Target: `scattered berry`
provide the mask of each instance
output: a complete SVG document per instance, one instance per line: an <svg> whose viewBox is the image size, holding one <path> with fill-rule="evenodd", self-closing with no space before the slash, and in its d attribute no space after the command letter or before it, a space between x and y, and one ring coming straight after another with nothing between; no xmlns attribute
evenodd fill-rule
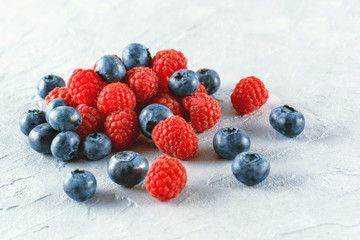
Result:
<svg viewBox="0 0 360 240"><path fill-rule="evenodd" d="M290 138L295 137L300 134L303 130L305 126L305 120L303 115L299 112L293 108L287 105L283 105L276 108L272 110L269 119L271 126L277 131L283 135Z"/></svg>
<svg viewBox="0 0 360 240"><path fill-rule="evenodd" d="M151 104L159 104L163 105L167 107L172 111L174 115L181 115L182 113L182 108L180 104L175 97L174 97L167 93L159 93L151 100Z"/></svg>
<svg viewBox="0 0 360 240"><path fill-rule="evenodd" d="M112 55L106 55L102 57L97 61L94 71L101 77L101 78L104 82L109 83L119 82L123 80L126 74L126 70L124 65L122 61L116 56Z"/></svg>
<svg viewBox="0 0 360 240"><path fill-rule="evenodd" d="M152 61L151 55L148 48L145 46L141 44L137 43L131 43L125 47L122 54L122 58L127 69L129 70L135 67L141 66L150 67L151 67L151 59Z"/></svg>
<svg viewBox="0 0 360 240"><path fill-rule="evenodd" d="M50 112L48 116L49 122L52 128L59 131L70 131L75 130L81 125L82 121L82 117L79 111L76 109L72 107L66 106L60 106L55 108Z"/></svg>
<svg viewBox="0 0 360 240"><path fill-rule="evenodd" d="M100 133L93 133L89 135L88 135L82 143L81 148L83 154L90 160L96 161L102 159L108 155L110 154L112 146L111 144L111 140L108 138L106 134Z"/></svg>
<svg viewBox="0 0 360 240"><path fill-rule="evenodd" d="M51 91L57 87L65 87L66 85L65 81L60 77L56 75L52 74L49 74L40 79L37 85L37 91L40 97L44 99L48 94Z"/></svg>
<svg viewBox="0 0 360 240"><path fill-rule="evenodd" d="M177 71L170 77L168 81L168 86L167 84L170 93L175 96L180 97L184 97L192 95L197 92L197 91L199 87L199 81L197 75L192 70L184 69L183 70L179 70Z"/></svg>
<svg viewBox="0 0 360 240"><path fill-rule="evenodd" d="M96 108L88 106L84 104L79 104L76 108L80 113L82 117L82 122L81 124L75 131L79 136L83 141L89 134L102 131L106 116Z"/></svg>
<svg viewBox="0 0 360 240"><path fill-rule="evenodd" d="M66 102L67 102L69 106L76 107L77 105L77 104L73 99L68 88L62 87L61 88L57 87L48 94L45 99L47 105L53 100L59 98L65 99L63 100Z"/></svg>
<svg viewBox="0 0 360 240"><path fill-rule="evenodd" d="M71 198L77 201L81 202L86 200L92 197L94 194L96 190L97 186L97 182L94 176L91 172L87 171L84 171L76 169L76 170L69 173L65 176L63 184L63 188L66 194Z"/></svg>
<svg viewBox="0 0 360 240"><path fill-rule="evenodd" d="M45 117L47 122L49 122L49 114L51 111L52 110L57 107L62 106L68 106L67 102L65 101L63 101L65 100L61 98L57 98L53 100L47 105L46 110Z"/></svg>
<svg viewBox="0 0 360 240"><path fill-rule="evenodd" d="M51 127L49 123L43 123L33 128L30 132L28 136L28 139L30 147L36 151L40 153L50 153L51 151L50 147L52 141L57 134L58 132Z"/></svg>
<svg viewBox="0 0 360 240"><path fill-rule="evenodd" d="M31 110L29 110L29 111L22 114L19 121L20 129L24 135L28 136L31 130L35 127L41 124L46 122L45 115L45 114L43 111L35 109Z"/></svg>
<svg viewBox="0 0 360 240"><path fill-rule="evenodd" d="M76 157L79 152L80 148L80 143L81 141L79 136L75 133L71 131L65 131L56 135L56 137L52 140L51 147L51 152L54 157L59 160L64 161L68 161Z"/></svg>
<svg viewBox="0 0 360 240"><path fill-rule="evenodd" d="M218 90L220 87L220 78L216 71L206 68L205 68L198 70L196 73L201 84L204 85L205 88L207 92L207 94L211 95L218 91Z"/></svg>

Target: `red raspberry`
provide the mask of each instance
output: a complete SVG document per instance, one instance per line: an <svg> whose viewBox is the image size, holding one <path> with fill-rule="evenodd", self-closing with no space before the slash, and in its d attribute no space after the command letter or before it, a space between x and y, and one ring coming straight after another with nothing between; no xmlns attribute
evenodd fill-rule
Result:
<svg viewBox="0 0 360 240"><path fill-rule="evenodd" d="M126 82L129 86L131 90L135 93L137 103L142 104L147 102L158 93L159 82L158 78L153 70L149 68L145 67L136 67L134 68L133 68L127 72Z"/></svg>
<svg viewBox="0 0 360 240"><path fill-rule="evenodd" d="M98 98L97 107L99 110L107 114L118 111L129 109L133 110L136 105L136 99L135 95L131 89L124 83L117 82L113 83L107 85L100 93Z"/></svg>
<svg viewBox="0 0 360 240"><path fill-rule="evenodd" d="M174 97L167 93L159 93L152 99L151 104L155 103L163 105L167 107L172 111L174 115L181 115L182 113L182 108L180 104L175 97Z"/></svg>
<svg viewBox="0 0 360 240"><path fill-rule="evenodd" d="M146 188L151 195L156 198L162 201L167 201L174 198L179 195L184 188L186 184L187 180L187 175L185 167L176 159L163 155L157 159L153 162L149 169L145 180Z"/></svg>
<svg viewBox="0 0 360 240"><path fill-rule="evenodd" d="M188 112L188 116L192 126L196 132L200 133L208 130L214 126L217 123L221 116L221 109L217 101L210 96L205 93L200 92L182 99L182 103L184 107Z"/></svg>
<svg viewBox="0 0 360 240"><path fill-rule="evenodd" d="M77 105L77 104L73 99L70 93L70 91L69 89L65 87L61 87L61 88L58 87L54 89L45 97L46 104L48 104L53 100L57 98L62 98L70 105L68 106L76 107Z"/></svg>
<svg viewBox="0 0 360 240"><path fill-rule="evenodd" d="M88 106L84 104L79 104L76 108L80 113L82 117L82 122L79 128L77 128L74 132L78 134L83 141L89 134L96 132L102 132L103 130L104 123L105 119L105 115L98 110L98 109Z"/></svg>
<svg viewBox="0 0 360 240"><path fill-rule="evenodd" d="M159 79L160 87L162 91L167 92L168 92L167 84L170 77L175 71L182 69L187 69L187 60L183 54L182 52L174 50L175 49L171 49L169 50L162 50L158 52L157 53L152 60L152 67Z"/></svg>
<svg viewBox="0 0 360 240"><path fill-rule="evenodd" d="M231 101L234 108L238 113L242 115L251 113L256 110L260 109L261 106L265 104L269 96L268 90L265 87L262 81L254 76L250 76L242 79L236 84L234 91L231 96Z"/></svg>
<svg viewBox="0 0 360 240"><path fill-rule="evenodd" d="M125 110L113 113L106 118L104 126L105 128L105 132L111 140L113 148L117 150L123 150L127 149L132 146L139 134L138 119L136 114L133 110L125 109Z"/></svg>
<svg viewBox="0 0 360 240"><path fill-rule="evenodd" d="M196 153L198 148L198 140L195 133L193 129L183 118L176 116L172 116L161 122L157 124L153 130L152 135L153 140L156 146L164 153L178 158L184 160L188 160L193 157Z"/></svg>
<svg viewBox="0 0 360 240"><path fill-rule="evenodd" d="M69 79L68 83L68 87L73 98L78 104L87 104L85 105L96 107L97 98L102 89L106 86L106 83L101 80L100 76L96 74L93 70L89 69L85 70L81 69L75 69Z"/></svg>
<svg viewBox="0 0 360 240"><path fill-rule="evenodd" d="M198 90L195 94L199 93L203 93L207 94L207 92L205 87L201 82L199 85L199 89Z"/></svg>

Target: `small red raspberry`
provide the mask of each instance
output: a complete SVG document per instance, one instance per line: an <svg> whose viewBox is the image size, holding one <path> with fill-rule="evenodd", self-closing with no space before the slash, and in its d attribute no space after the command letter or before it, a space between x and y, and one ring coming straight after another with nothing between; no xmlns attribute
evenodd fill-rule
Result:
<svg viewBox="0 0 360 240"><path fill-rule="evenodd" d="M268 90L265 87L262 81L254 76L250 76L242 79L236 84L234 91L231 96L231 101L234 108L238 113L242 115L251 113L256 110L260 109L261 106L265 104L269 96Z"/></svg>
<svg viewBox="0 0 360 240"><path fill-rule="evenodd" d="M69 79L68 83L68 87L73 98L78 104L85 104L89 106L96 107L97 98L102 89L106 86L106 83L101 80L100 76L96 74L93 70L89 69L85 70L81 69L75 69Z"/></svg>
<svg viewBox="0 0 360 240"><path fill-rule="evenodd" d="M151 195L156 198L162 201L167 201L176 197L181 193L185 186L187 181L187 175L185 167L176 159L163 155L153 162L149 169L145 180L146 188Z"/></svg>
<svg viewBox="0 0 360 240"><path fill-rule="evenodd" d="M117 150L124 150L128 148L133 145L139 134L138 119L136 114L133 110L125 109L125 110L113 113L106 118L104 126L105 128L105 132L111 140L113 148Z"/></svg>
<svg viewBox="0 0 360 240"><path fill-rule="evenodd" d="M133 110L136 105L136 98L134 93L125 83L115 82L117 83L112 83L103 88L99 95L97 104L97 108L101 111L107 114L118 111L129 109Z"/></svg>
<svg viewBox="0 0 360 240"><path fill-rule="evenodd" d="M78 134L83 141L89 134L96 132L102 132L103 130L104 123L106 115L101 112L97 109L86 105L85 104L81 104L76 107L76 108L80 113L82 117L82 122L79 128L77 128L74 132Z"/></svg>
<svg viewBox="0 0 360 240"><path fill-rule="evenodd" d="M151 100L151 104L153 104L155 103L163 105L167 107L172 111L174 115L181 115L182 113L182 108L180 104L175 97L174 97L167 93L159 93Z"/></svg>
<svg viewBox="0 0 360 240"><path fill-rule="evenodd" d="M152 60L152 67L159 79L160 87L161 91L168 92L167 84L169 79L174 72L181 69L187 69L187 60L185 56L184 56L182 52L174 50L175 49L172 49L168 50L162 50L156 53L156 54Z"/></svg>
<svg viewBox="0 0 360 240"><path fill-rule="evenodd" d="M161 122L157 124L153 130L152 135L153 140L156 146L164 153L178 158L182 160L188 160L194 156L197 152L198 146L198 140L196 135L191 125L186 122L183 118L176 116L172 116Z"/></svg>
<svg viewBox="0 0 360 240"><path fill-rule="evenodd" d="M203 93L207 94L207 92L205 86L201 83L200 82L199 87L198 91L194 94L199 93Z"/></svg>
<svg viewBox="0 0 360 240"><path fill-rule="evenodd" d="M135 93L137 103L142 104L147 102L158 93L159 81L157 76L153 70L149 68L145 67L136 67L134 68L133 68L127 72L126 82L129 86L131 90Z"/></svg>
<svg viewBox="0 0 360 240"><path fill-rule="evenodd" d="M46 104L48 104L53 100L57 98L62 98L70 105L68 106L76 107L77 105L77 104L73 99L68 88L64 87L58 87L54 89L45 97Z"/></svg>

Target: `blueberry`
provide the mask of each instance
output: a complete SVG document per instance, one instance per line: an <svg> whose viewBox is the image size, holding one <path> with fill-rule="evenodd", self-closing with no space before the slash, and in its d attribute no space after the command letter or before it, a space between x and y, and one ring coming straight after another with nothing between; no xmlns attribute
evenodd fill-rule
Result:
<svg viewBox="0 0 360 240"><path fill-rule="evenodd" d="M116 57L112 55L105 55L98 60L96 64L95 70L97 74L101 77L104 82L109 83L119 82L123 80L126 74L126 70L124 65L119 58Z"/></svg>
<svg viewBox="0 0 360 240"><path fill-rule="evenodd" d="M94 161L99 160L105 157L110 154L112 146L111 144L111 140L108 138L106 134L100 133L92 133L86 137L81 146L82 152L87 158Z"/></svg>
<svg viewBox="0 0 360 240"><path fill-rule="evenodd" d="M179 70L174 73L169 79L168 84L168 88L171 94L172 94L178 97L184 97L192 95L198 90L199 86L199 80L196 74L192 70L182 69L184 70Z"/></svg>
<svg viewBox="0 0 360 240"><path fill-rule="evenodd" d="M59 160L64 161L68 161L76 157L80 150L80 143L81 141L79 135L71 131L65 131L56 135L56 137L52 140L51 147L51 152L54 157Z"/></svg>
<svg viewBox="0 0 360 240"><path fill-rule="evenodd" d="M37 87L37 91L40 97L44 99L48 94L51 91L57 87L65 87L66 83L65 85L65 80L58 76L53 74L50 74L45 76L38 81Z"/></svg>
<svg viewBox="0 0 360 240"><path fill-rule="evenodd" d="M28 138L29 143L30 147L34 149L36 151L42 153L50 153L51 151L50 149L51 143L54 138L57 134L58 132L51 127L49 123L43 123L33 128L30 132Z"/></svg>
<svg viewBox="0 0 360 240"><path fill-rule="evenodd" d="M71 198L77 201L81 202L86 200L90 198L94 195L95 192L97 187L97 182L94 176L91 172L87 171L81 170L76 169L76 170L69 173L65 176L63 184L63 188L66 194Z"/></svg>
<svg viewBox="0 0 360 240"><path fill-rule="evenodd" d="M216 71L215 71L211 69L204 68L199 70L196 73L198 77L199 81L199 82L203 84L209 96L210 95L211 95L218 91L218 90L220 87L220 78Z"/></svg>
<svg viewBox="0 0 360 240"><path fill-rule="evenodd" d="M49 122L49 114L51 111L52 110L57 107L62 106L68 106L67 102L63 99L61 98L57 98L53 100L47 105L45 116L47 122L48 120Z"/></svg>
<svg viewBox="0 0 360 240"><path fill-rule="evenodd" d="M145 157L138 153L131 151L123 151L117 153L111 157L108 163L107 170L109 177L116 183L123 186L127 187L131 187L141 182L145 177L149 168L149 164Z"/></svg>
<svg viewBox="0 0 360 240"><path fill-rule="evenodd" d="M283 105L285 106L280 106L272 110L269 119L271 126L277 131L283 135L290 138L295 137L300 134L303 130L305 126L305 120L303 115L299 112L293 108L287 105Z"/></svg>
<svg viewBox="0 0 360 240"><path fill-rule="evenodd" d="M174 115L170 109L163 105L159 104L151 104L149 105L143 109L139 115L139 120L140 128L143 134L147 137L151 139L152 139L152 131L157 124L161 121L166 119L169 117Z"/></svg>
<svg viewBox="0 0 360 240"><path fill-rule="evenodd" d="M22 114L19 121L20 129L24 135L28 136L31 130L35 127L41 124L46 122L45 115L45 114L43 111L35 109L31 110L29 110L29 111Z"/></svg>
<svg viewBox="0 0 360 240"><path fill-rule="evenodd" d="M234 127L225 127L219 130L218 130L213 139L213 147L216 153L222 157L231 160L235 158L239 153L248 151L250 147L251 143L250 139L246 132L238 128Z"/></svg>
<svg viewBox="0 0 360 240"><path fill-rule="evenodd" d="M127 70L129 70L135 67L140 66L151 67L151 59L152 61L151 55L148 48L145 46L141 44L137 43L131 43L124 48L122 55L122 59L124 63Z"/></svg>
<svg viewBox="0 0 360 240"><path fill-rule="evenodd" d="M246 185L251 186L255 185L261 182L266 179L269 174L270 170L270 162L262 155L258 153L248 152L239 153L235 158L232 163L232 171L237 180L241 182Z"/></svg>
<svg viewBox="0 0 360 240"><path fill-rule="evenodd" d="M64 131L70 131L75 130L81 125L82 121L82 117L80 113L77 109L67 106L59 106L50 111L48 118L50 124L55 130Z"/></svg>

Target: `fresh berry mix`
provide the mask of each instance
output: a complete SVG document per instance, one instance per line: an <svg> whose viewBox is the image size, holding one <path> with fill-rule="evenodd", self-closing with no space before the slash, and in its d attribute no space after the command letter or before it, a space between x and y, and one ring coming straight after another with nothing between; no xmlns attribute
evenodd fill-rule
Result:
<svg viewBox="0 0 360 240"><path fill-rule="evenodd" d="M81 124L75 131L79 136L83 141L89 134L102 131L106 116L96 108L88 106L84 104L81 104L76 107L77 111L78 110L82 117L82 122Z"/></svg>
<svg viewBox="0 0 360 240"><path fill-rule="evenodd" d="M261 182L266 179L269 174L270 170L270 162L262 155L258 153L248 152L244 152L237 155L234 159L232 163L232 171L237 180L248 186L252 186L257 184Z"/></svg>
<svg viewBox="0 0 360 240"><path fill-rule="evenodd" d="M19 121L20 129L24 135L28 136L31 130L35 127L41 124L46 122L45 115L45 114L43 111L35 109L31 110L29 110L29 111L22 114Z"/></svg>
<svg viewBox="0 0 360 240"><path fill-rule="evenodd" d="M222 157L231 160L235 158L239 153L243 152L247 152L250 148L251 141L249 137L246 132L238 128L234 127L224 127L218 131L214 136L213 141L213 147L216 153Z"/></svg>
<svg viewBox="0 0 360 240"><path fill-rule="evenodd" d="M65 131L56 135L51 144L51 152L54 157L59 160L64 161L68 161L76 157L80 150L80 143L81 141L79 136L75 133L71 131Z"/></svg>
<svg viewBox="0 0 360 240"><path fill-rule="evenodd" d="M68 106L67 102L63 99L61 98L57 98L53 100L47 105L46 110L45 117L47 122L49 122L49 113L55 108L61 106Z"/></svg>
<svg viewBox="0 0 360 240"><path fill-rule="evenodd" d="M65 81L60 77L56 75L52 74L49 74L40 79L37 86L37 91L40 97L43 99L48 95L48 93L57 87L65 87L66 85Z"/></svg>
<svg viewBox="0 0 360 240"><path fill-rule="evenodd" d="M297 136L302 132L305 127L305 119L303 115L299 112L293 108L287 105L283 105L276 108L272 110L272 111L269 118L270 123L273 128L284 136L292 138Z"/></svg>
<svg viewBox="0 0 360 240"><path fill-rule="evenodd" d="M79 111L76 109L72 107L66 106L60 106L55 108L50 112L48 116L49 122L52 128L59 131L70 131L75 130L81 125L82 121L82 117Z"/></svg>
<svg viewBox="0 0 360 240"><path fill-rule="evenodd" d="M164 155L155 160L150 167L145 180L146 188L152 196L162 201L167 201L176 197L181 193L185 186L187 181L187 175L185 167L176 159Z"/></svg>
<svg viewBox="0 0 360 240"><path fill-rule="evenodd" d="M111 141L107 136L106 134L102 133L93 133L89 135L88 135L82 143L81 146L81 150L84 155L90 160L95 161L103 159L105 157L110 154L112 148Z"/></svg>
<svg viewBox="0 0 360 240"><path fill-rule="evenodd" d="M123 80L126 74L126 70L124 65L121 60L117 57L112 55L106 55L102 57L96 62L95 71L101 78L105 83L110 83L119 82Z"/></svg>
<svg viewBox="0 0 360 240"><path fill-rule="evenodd" d="M125 187L132 187L144 180L149 168L149 164L146 158L142 155L136 152L130 151L123 151L117 153L111 157L108 163L107 170L108 174L112 181L116 183Z"/></svg>
<svg viewBox="0 0 360 240"><path fill-rule="evenodd" d="M152 60L151 55L149 49L145 46L141 44L137 43L131 43L125 47L122 54L122 58L127 69L129 70L135 67L143 66L147 67L151 67L151 62Z"/></svg>
<svg viewBox="0 0 360 240"><path fill-rule="evenodd" d="M46 103L47 104L48 104L53 100L59 98L61 98L68 103L69 106L76 107L77 105L77 104L72 97L69 89L65 87L60 87L62 88L57 87L48 94L45 99Z"/></svg>
<svg viewBox="0 0 360 240"><path fill-rule="evenodd" d="M211 69L205 68L199 69L196 73L200 83L205 87L207 94L212 95L218 91L220 87L220 78L217 72Z"/></svg>
<svg viewBox="0 0 360 240"><path fill-rule="evenodd" d="M184 97L192 95L197 92L197 91L199 87L199 80L196 74L192 70L184 69L183 70L179 70L174 73L169 79L168 82L168 86L169 92L173 95L177 97Z"/></svg>
<svg viewBox="0 0 360 240"><path fill-rule="evenodd" d="M63 183L63 188L66 194L71 198L77 201L78 201L82 202L91 198L95 193L97 186L97 182L94 176L91 172L87 171L84 171L76 169L76 170L69 173L65 176Z"/></svg>
<svg viewBox="0 0 360 240"><path fill-rule="evenodd" d="M178 116L182 115L183 110L182 107L175 97L173 96L168 93L158 93L151 101L150 103L153 104L159 104L163 105L167 107L171 110L174 115L178 115Z"/></svg>
<svg viewBox="0 0 360 240"><path fill-rule="evenodd" d="M168 118L174 115L171 111L170 109L165 106L158 104L151 104L149 105L143 109L139 115L139 119L140 129L143 134L148 138L152 139L152 132L154 128L159 122Z"/></svg>
<svg viewBox="0 0 360 240"><path fill-rule="evenodd" d="M42 153L46 154L51 152L51 143L54 138L58 133L58 132L51 127L49 123L43 123L33 128L30 132L28 136L28 141L31 148L40 153Z"/></svg>

